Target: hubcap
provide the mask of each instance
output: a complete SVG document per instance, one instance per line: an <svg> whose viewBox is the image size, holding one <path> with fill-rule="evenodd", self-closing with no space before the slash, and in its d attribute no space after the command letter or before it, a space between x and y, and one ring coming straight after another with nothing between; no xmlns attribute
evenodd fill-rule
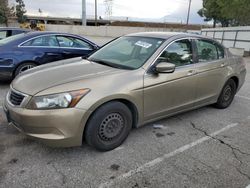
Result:
<svg viewBox="0 0 250 188"><path fill-rule="evenodd" d="M118 113L112 113L105 117L100 126L99 131L99 135L101 139L105 141L109 141L118 136L121 132L124 126L124 120L122 116Z"/></svg>
<svg viewBox="0 0 250 188"><path fill-rule="evenodd" d="M223 96L224 100L225 101L226 101L230 100L232 93L232 88L229 86L227 86L224 91L224 98Z"/></svg>
<svg viewBox="0 0 250 188"><path fill-rule="evenodd" d="M25 71L35 67L34 65L26 65L20 68L22 69L19 70L19 74Z"/></svg>

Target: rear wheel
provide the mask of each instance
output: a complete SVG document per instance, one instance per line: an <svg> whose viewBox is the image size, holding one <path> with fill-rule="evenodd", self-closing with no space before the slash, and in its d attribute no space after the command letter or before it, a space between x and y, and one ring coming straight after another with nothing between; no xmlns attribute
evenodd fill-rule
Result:
<svg viewBox="0 0 250 188"><path fill-rule="evenodd" d="M215 107L220 108L218 109L223 109L229 107L232 102L236 93L237 87L235 81L233 79L229 79L226 83L223 88L216 104L215 103Z"/></svg>
<svg viewBox="0 0 250 188"><path fill-rule="evenodd" d="M19 65L15 71L14 77L15 75L15 77L21 73L25 71L35 67L36 66L37 66L35 63L31 62L26 62L28 63L24 63L20 65Z"/></svg>
<svg viewBox="0 0 250 188"><path fill-rule="evenodd" d="M110 102L105 104L95 111L88 122L85 131L85 139L88 144L92 146L98 150L104 151L108 151L120 146L127 137L132 127L132 115L130 111L127 106L120 102Z"/></svg>

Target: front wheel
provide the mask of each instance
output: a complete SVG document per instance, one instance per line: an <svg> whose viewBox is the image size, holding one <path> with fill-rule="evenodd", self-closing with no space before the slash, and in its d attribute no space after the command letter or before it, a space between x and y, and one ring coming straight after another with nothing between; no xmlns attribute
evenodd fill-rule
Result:
<svg viewBox="0 0 250 188"><path fill-rule="evenodd" d="M132 127L132 116L131 112L126 105L120 102L114 101L115 102L110 102L103 105L95 111L89 120L86 126L85 133L85 139L88 144L101 151L108 151L120 146L127 137Z"/></svg>
<svg viewBox="0 0 250 188"><path fill-rule="evenodd" d="M14 75L15 77L25 71L28 70L37 66L35 63L31 62L26 62L28 63L24 63L18 66L15 71Z"/></svg>
<svg viewBox="0 0 250 188"><path fill-rule="evenodd" d="M215 107L219 108L220 109L224 109L228 107L232 102L236 93L237 89L237 87L235 81L233 79L229 79L226 83L223 88L216 104L215 103Z"/></svg>

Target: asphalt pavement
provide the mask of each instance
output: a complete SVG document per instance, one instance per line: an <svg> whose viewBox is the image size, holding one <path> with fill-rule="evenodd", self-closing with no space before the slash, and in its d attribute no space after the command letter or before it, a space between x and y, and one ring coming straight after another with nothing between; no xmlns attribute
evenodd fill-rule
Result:
<svg viewBox="0 0 250 188"><path fill-rule="evenodd" d="M133 188L150 187L154 188L171 187L190 187L194 188L198 187L243 188L247 187L250 183L250 85L250 58L246 58L248 73L244 85L229 108L221 110L209 106L181 114L149 124L138 129L133 130L126 141L118 148L109 152L99 152L91 148L84 143L82 147L66 148L51 148L36 141L30 139L20 133L14 128L7 124L1 105L1 102L9 87L9 83L0 83L0 187L75 187L126 187Z"/></svg>

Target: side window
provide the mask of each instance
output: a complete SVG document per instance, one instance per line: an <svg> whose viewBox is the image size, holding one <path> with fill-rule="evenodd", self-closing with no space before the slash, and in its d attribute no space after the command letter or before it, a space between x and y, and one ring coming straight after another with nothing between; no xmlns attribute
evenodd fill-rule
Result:
<svg viewBox="0 0 250 188"><path fill-rule="evenodd" d="M225 56L224 48L222 46L218 45L216 45L217 47L218 55L219 59L223 59Z"/></svg>
<svg viewBox="0 0 250 188"><path fill-rule="evenodd" d="M176 67L186 65L192 64L193 62L192 57L193 59L192 50L192 45L190 41L191 40L185 39L184 40L180 40L173 43L163 52L157 60L158 64L160 62L167 62L172 63L176 65Z"/></svg>
<svg viewBox="0 0 250 188"><path fill-rule="evenodd" d="M71 37L57 36L57 38L59 42L60 47L73 48L80 48L88 50L92 50L94 48L91 45L84 41L77 38Z"/></svg>
<svg viewBox="0 0 250 188"><path fill-rule="evenodd" d="M7 37L7 31L0 31L0 39L3 39Z"/></svg>
<svg viewBox="0 0 250 188"><path fill-rule="evenodd" d="M43 37L39 37L31 40L23 44L22 46L26 46L35 47L33 46L40 47L59 47L59 45L55 36L41 36Z"/></svg>
<svg viewBox="0 0 250 188"><path fill-rule="evenodd" d="M211 61L219 59L218 58L217 48L216 45L213 44L213 42L205 40L197 39L199 40L196 40L197 47L198 51L198 56L199 62L204 62Z"/></svg>

